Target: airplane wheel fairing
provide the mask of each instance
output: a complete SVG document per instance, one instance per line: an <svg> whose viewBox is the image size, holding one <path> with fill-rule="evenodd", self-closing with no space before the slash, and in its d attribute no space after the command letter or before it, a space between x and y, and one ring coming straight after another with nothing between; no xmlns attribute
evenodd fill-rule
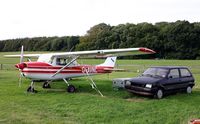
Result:
<svg viewBox="0 0 200 124"><path fill-rule="evenodd" d="M43 85L44 90L46 88L51 88L50 84L47 82L46 81Z"/></svg>
<svg viewBox="0 0 200 124"><path fill-rule="evenodd" d="M73 85L69 85L67 89L67 92L71 93L75 92L76 89L75 88Z"/></svg>

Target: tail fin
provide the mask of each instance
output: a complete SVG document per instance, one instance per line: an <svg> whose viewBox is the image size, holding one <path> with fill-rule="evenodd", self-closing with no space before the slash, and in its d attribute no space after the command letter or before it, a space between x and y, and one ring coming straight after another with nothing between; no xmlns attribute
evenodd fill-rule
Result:
<svg viewBox="0 0 200 124"><path fill-rule="evenodd" d="M105 66L114 67L116 62L117 57L107 57L107 58L104 63L103 63L97 66Z"/></svg>

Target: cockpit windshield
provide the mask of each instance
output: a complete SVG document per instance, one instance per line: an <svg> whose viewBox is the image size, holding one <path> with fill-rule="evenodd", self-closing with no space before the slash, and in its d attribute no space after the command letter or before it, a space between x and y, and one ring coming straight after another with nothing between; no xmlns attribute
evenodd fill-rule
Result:
<svg viewBox="0 0 200 124"><path fill-rule="evenodd" d="M52 59L52 55L48 54L42 54L44 55L40 55L37 61L40 62L42 62L51 63Z"/></svg>

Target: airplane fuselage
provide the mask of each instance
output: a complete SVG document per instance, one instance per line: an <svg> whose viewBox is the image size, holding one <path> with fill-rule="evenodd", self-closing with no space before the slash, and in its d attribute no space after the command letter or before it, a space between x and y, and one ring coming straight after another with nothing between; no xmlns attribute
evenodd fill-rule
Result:
<svg viewBox="0 0 200 124"><path fill-rule="evenodd" d="M20 70L26 78L28 78L32 80L55 80L71 78L85 76L88 74L91 75L101 74L110 73L113 71L109 70L107 69L113 69L113 67L105 66L101 66L95 65L97 66L89 65L78 65L64 68L61 72L54 76L53 76L57 71L63 67L64 66L52 66L51 64L43 62L25 62L23 63L14 65L16 66L16 67L20 69Z"/></svg>

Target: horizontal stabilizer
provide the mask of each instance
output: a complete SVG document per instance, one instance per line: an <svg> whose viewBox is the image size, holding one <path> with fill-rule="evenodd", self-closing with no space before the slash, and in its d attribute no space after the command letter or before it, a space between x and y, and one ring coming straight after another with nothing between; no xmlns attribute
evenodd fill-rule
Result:
<svg viewBox="0 0 200 124"><path fill-rule="evenodd" d="M128 70L123 69L111 68L104 68L105 71L111 71L122 72L126 72Z"/></svg>

